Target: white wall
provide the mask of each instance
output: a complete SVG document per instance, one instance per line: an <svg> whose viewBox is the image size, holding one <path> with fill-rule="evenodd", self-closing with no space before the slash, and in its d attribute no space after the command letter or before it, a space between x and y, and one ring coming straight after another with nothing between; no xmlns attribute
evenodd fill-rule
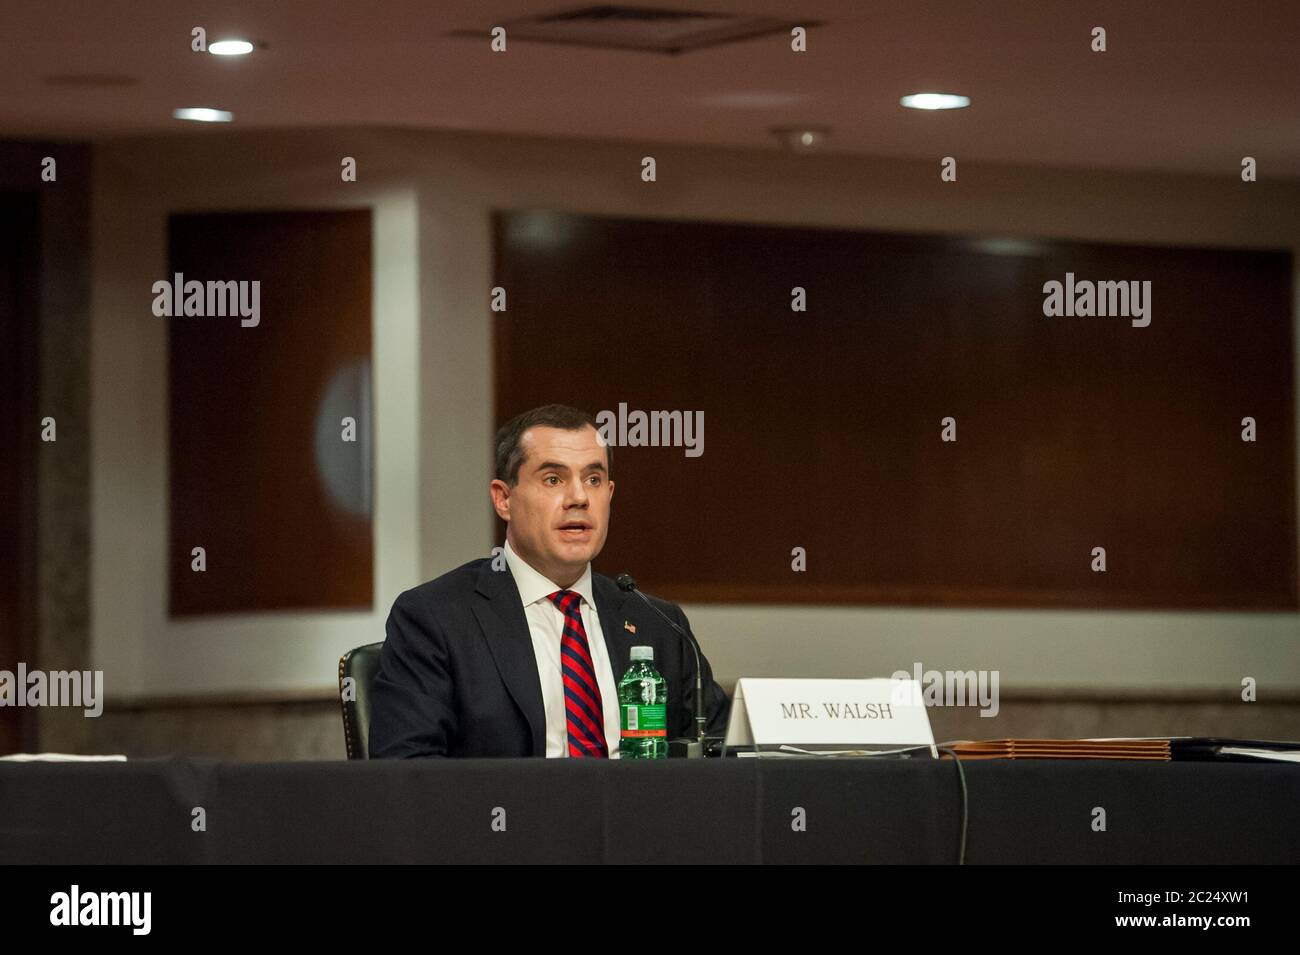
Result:
<svg viewBox="0 0 1300 955"><path fill-rule="evenodd" d="M485 298L491 283L490 211L499 208L544 208L591 213L935 232L968 232L1162 244L1300 249L1300 183L1242 185L1230 169L1222 179L963 165L956 184L941 184L934 164L649 145L573 142L413 131L335 130L181 136L109 143L96 148L92 385L93 485L92 641L110 695L331 692L338 655L351 646L381 638L388 606L399 591L487 552L493 531L487 497L492 427L491 326ZM359 206L375 207L376 607L372 614L265 614L174 623L165 617L166 478L165 320L151 316L149 286L165 274L165 217L178 210ZM999 669L1002 689L1227 690L1252 675L1266 694L1300 691L1300 621L1295 614L932 610L928 609L686 606L694 627L723 681L742 675L885 675L919 661L928 668ZM344 154L358 158L359 183L341 184L337 165ZM639 182L639 160L646 154L658 159L659 183Z"/></svg>
<svg viewBox="0 0 1300 955"><path fill-rule="evenodd" d="M373 208L373 368L376 468L374 525L376 594L395 594L415 581L419 559L419 243L416 193L371 161L366 179L349 185L340 180L340 158L352 152L289 149L263 152L257 145L228 151L210 136L106 147L96 150L92 319L92 658L104 672L109 697L210 693L293 693L336 686L337 659L344 649L382 637L386 607L369 612L252 614L169 621L166 614L167 481L166 320L152 316L149 285L167 276L166 225L170 212L214 209L365 207Z"/></svg>

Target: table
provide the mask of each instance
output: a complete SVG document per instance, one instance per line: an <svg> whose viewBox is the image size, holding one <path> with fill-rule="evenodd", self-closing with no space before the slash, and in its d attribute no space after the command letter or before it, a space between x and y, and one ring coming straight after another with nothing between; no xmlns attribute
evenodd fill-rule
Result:
<svg viewBox="0 0 1300 955"><path fill-rule="evenodd" d="M952 760L782 759L669 760L653 762L545 759L241 763L178 757L111 763L0 763L0 861L7 863L378 863L399 862L550 863L954 863L958 857L962 803L956 768ZM966 863L1240 864L1300 862L1300 766L1286 764L1043 760L963 762L970 797ZM1105 831L1094 831L1095 807L1105 811Z"/></svg>

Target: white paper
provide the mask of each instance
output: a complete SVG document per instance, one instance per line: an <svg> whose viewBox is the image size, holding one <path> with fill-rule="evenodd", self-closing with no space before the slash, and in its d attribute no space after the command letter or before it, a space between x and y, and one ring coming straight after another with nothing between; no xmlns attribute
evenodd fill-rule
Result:
<svg viewBox="0 0 1300 955"><path fill-rule="evenodd" d="M86 755L51 753L43 753L39 754L15 754L0 756L0 760L19 762L88 762L111 761L126 761L127 757L123 755Z"/></svg>

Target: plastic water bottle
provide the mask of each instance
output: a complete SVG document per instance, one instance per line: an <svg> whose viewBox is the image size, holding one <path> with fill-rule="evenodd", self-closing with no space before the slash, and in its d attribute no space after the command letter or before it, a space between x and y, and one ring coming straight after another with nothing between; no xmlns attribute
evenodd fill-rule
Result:
<svg viewBox="0 0 1300 955"><path fill-rule="evenodd" d="M620 705L620 736L619 751L621 759L665 759L668 755L666 718L667 690L666 681L653 665L653 647L635 646L630 649L631 665L618 683L618 694Z"/></svg>

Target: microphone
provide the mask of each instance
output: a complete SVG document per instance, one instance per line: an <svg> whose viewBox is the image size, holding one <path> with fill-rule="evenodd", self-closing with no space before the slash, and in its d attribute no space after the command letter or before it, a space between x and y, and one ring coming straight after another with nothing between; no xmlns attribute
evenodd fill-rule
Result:
<svg viewBox="0 0 1300 955"><path fill-rule="evenodd" d="M631 575L625 573L618 576L615 580L618 587L625 592L634 593L688 643L694 654L696 668L695 681L695 692L692 710L697 729L697 738L675 741L670 744L670 756L674 743L685 750L684 755L688 757L702 757L704 753L704 743L706 716L699 711L703 697L702 674L699 649L694 637L676 623L651 602L645 594L638 589L635 580Z"/></svg>

